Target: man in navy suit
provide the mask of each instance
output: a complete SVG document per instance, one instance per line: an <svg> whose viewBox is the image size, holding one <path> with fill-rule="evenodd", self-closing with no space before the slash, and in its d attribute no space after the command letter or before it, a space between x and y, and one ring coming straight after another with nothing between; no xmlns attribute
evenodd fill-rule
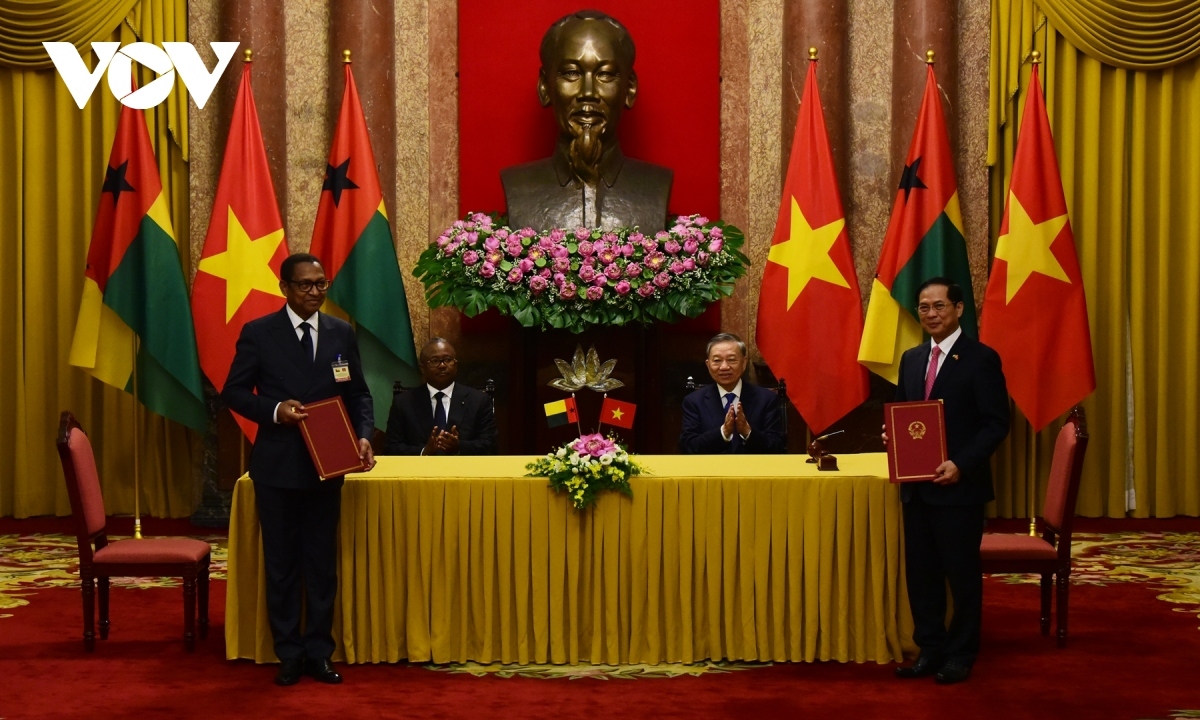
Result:
<svg viewBox="0 0 1200 720"><path fill-rule="evenodd" d="M355 334L348 323L317 311L324 301L328 283L317 257L307 254L293 254L282 263L280 288L287 301L283 309L245 324L237 343L236 352L222 395L231 409L259 424L250 463L261 530L266 577L267 608L276 654L282 663L275 684L292 686L305 672L323 683L340 683L342 679L329 660L336 646L331 634L336 591L336 538L343 478L320 480L297 424L307 417L304 404L341 394L358 439L359 455L369 468L375 464L369 439L374 431L372 400L363 374ZM303 590L305 627L301 632Z"/></svg>
<svg viewBox="0 0 1200 720"><path fill-rule="evenodd" d="M434 338L428 341L420 353L420 368L425 385L399 394L393 400L388 420L385 455L495 455L497 447L497 431L491 399L487 394L465 385L456 383L457 361L455 348L443 338Z"/></svg>
<svg viewBox="0 0 1200 720"><path fill-rule="evenodd" d="M942 399L949 459L937 467L935 480L902 484L907 589L914 622L914 640L921 652L914 665L895 669L901 679L935 675L938 683L949 684L967 680L979 649L983 593L980 553L985 504L994 498L989 460L1009 430L1009 400L999 355L993 349L964 334L958 322L963 310L963 292L955 282L941 277L929 279L918 289L917 308L922 327L932 339L903 353L895 401ZM945 624L947 580L953 597L953 616L948 629Z"/></svg>
<svg viewBox="0 0 1200 720"><path fill-rule="evenodd" d="M784 453L786 445L781 406L775 393L752 384L742 379L748 364L746 344L734 334L720 333L709 341L706 352L706 365L714 383L694 391L684 398L682 426L679 447L682 454L769 453Z"/></svg>

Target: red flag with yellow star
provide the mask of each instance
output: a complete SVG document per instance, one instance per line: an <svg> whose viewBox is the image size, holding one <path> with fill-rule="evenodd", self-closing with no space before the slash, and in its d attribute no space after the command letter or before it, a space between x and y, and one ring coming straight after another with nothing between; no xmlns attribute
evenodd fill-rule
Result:
<svg viewBox="0 0 1200 720"><path fill-rule="evenodd" d="M786 379L789 398L814 433L822 432L868 398L868 371L856 360L863 327L861 299L818 90L813 59L808 70L777 222L761 287L756 336L759 349L776 377Z"/></svg>
<svg viewBox="0 0 1200 720"><path fill-rule="evenodd" d="M280 309L285 301L279 286L280 265L289 253L270 173L250 83L251 63L246 62L238 91L213 208L192 291L192 310L202 371L219 392L223 389L235 352L235 345L244 323ZM235 413L234 417L250 440L255 438L257 425Z"/></svg>
<svg viewBox="0 0 1200 720"><path fill-rule="evenodd" d="M1000 353L1010 395L1035 429L1040 430L1096 389L1096 384L1084 287L1048 119L1038 75L1038 65L1034 63L1014 161L1009 192L984 301L980 339Z"/></svg>

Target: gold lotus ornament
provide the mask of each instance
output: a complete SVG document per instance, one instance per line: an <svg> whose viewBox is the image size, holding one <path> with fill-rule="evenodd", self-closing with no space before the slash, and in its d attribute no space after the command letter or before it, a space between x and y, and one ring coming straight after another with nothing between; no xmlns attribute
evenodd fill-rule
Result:
<svg viewBox="0 0 1200 720"><path fill-rule="evenodd" d="M562 376L551 381L548 385L567 392L575 392L585 387L599 393L607 392L624 386L623 382L610 377L617 363L615 358L602 363L594 346L585 354L578 344L571 363L561 359L555 359L555 363Z"/></svg>

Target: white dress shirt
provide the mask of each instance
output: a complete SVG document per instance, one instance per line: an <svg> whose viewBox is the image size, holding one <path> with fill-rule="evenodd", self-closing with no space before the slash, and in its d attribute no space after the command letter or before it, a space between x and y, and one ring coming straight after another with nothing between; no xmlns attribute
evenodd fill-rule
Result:
<svg viewBox="0 0 1200 720"><path fill-rule="evenodd" d="M933 357L932 349L934 345L940 348L941 352L937 360L938 363L935 375L940 372L948 354L959 337L962 333L961 326L939 343L931 339L930 358L931 362ZM921 377L927 377L929 365L927 364L925 374Z"/></svg>
<svg viewBox="0 0 1200 720"><path fill-rule="evenodd" d="M437 401L434 396L438 392L445 393L441 401L448 421L450 407L450 403L455 383L451 382L444 390L439 390L428 384L426 385L430 398L430 407L432 412L436 414ZM424 447L419 454L424 456Z"/></svg>
<svg viewBox="0 0 1200 720"><path fill-rule="evenodd" d="M300 324L306 322L310 324L311 328L309 332L313 344L314 360L318 342L319 312L315 312L307 319L301 318L289 305L285 304L285 310L294 329L298 342L302 339L304 330L300 328ZM279 408L282 403L277 403L274 414L274 420L276 424L280 423L278 412Z"/></svg>
<svg viewBox="0 0 1200 720"><path fill-rule="evenodd" d="M742 380L740 379L732 390L727 391L718 384L717 386L723 409L725 406L726 396L731 392L735 395L734 403L738 405L740 410L740 397L742 390ZM721 434L724 441L729 442L732 440L732 435L726 435L723 423L721 429ZM748 438L750 433L741 437L744 441Z"/></svg>

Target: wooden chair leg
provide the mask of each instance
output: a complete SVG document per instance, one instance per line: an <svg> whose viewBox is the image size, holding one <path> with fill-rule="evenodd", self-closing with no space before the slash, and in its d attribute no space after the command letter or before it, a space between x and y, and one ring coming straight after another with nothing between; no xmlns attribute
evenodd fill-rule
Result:
<svg viewBox="0 0 1200 720"><path fill-rule="evenodd" d="M203 639L207 637L209 622L208 610L209 590L209 569L207 560L199 572L198 579L198 608L199 622L198 633L200 638Z"/></svg>
<svg viewBox="0 0 1200 720"><path fill-rule="evenodd" d="M187 652L193 652L195 644L195 613L196 577L194 569L190 569L183 577L184 607L184 636L185 648Z"/></svg>
<svg viewBox="0 0 1200 720"><path fill-rule="evenodd" d="M1040 620L1041 634L1048 636L1050 632L1051 599L1053 584L1053 577L1051 573L1043 573L1041 576L1040 586L1041 594L1041 605Z"/></svg>
<svg viewBox="0 0 1200 720"><path fill-rule="evenodd" d="M94 652L95 644L95 597L94 578L84 572L81 572L82 599L83 607L84 631L84 643L86 652Z"/></svg>
<svg viewBox="0 0 1200 720"><path fill-rule="evenodd" d="M1068 630L1069 575L1071 571L1068 569L1058 572L1057 603L1057 645L1065 648Z"/></svg>
<svg viewBox="0 0 1200 720"><path fill-rule="evenodd" d="M108 639L110 627L109 610L110 581L108 577L98 578L99 588L98 596L99 600L99 636L102 641Z"/></svg>

